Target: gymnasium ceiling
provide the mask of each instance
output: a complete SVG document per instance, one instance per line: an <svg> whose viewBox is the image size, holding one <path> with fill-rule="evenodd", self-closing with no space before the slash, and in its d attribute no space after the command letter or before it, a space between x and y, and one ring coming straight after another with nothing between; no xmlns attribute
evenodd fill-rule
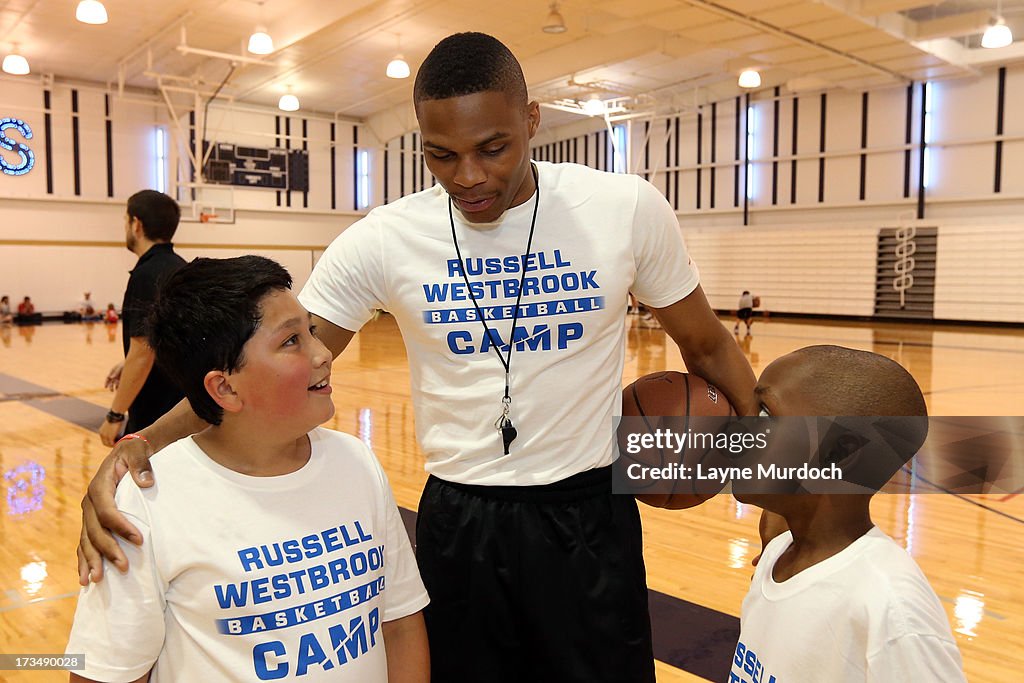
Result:
<svg viewBox="0 0 1024 683"><path fill-rule="evenodd" d="M735 79L742 68L758 68L764 89L778 86L795 91L866 87L969 75L986 66L1024 59L1024 0L1002 0L1000 12L1021 42L994 51L980 48L980 34L996 14L996 0L622 0L566 0L557 4L567 30L557 35L541 31L550 11L549 0L264 0L104 0L110 22L96 27L75 21L75 0L0 0L0 52L5 54L18 42L34 73L19 78L94 82L155 91L159 84L211 93L230 71L231 61L193 50L248 56L244 43L257 24L266 25L277 49L260 64L240 62L220 94L237 102L273 106L289 86L300 99L304 110L364 121L395 134L413 127L409 105L413 80L386 79L384 66L400 51L415 70L432 46L448 33L472 29L493 34L509 45L521 60L533 97L545 102L614 98L635 110L683 110L698 103L730 97L740 92ZM571 122L576 115L550 110L547 121Z"/></svg>

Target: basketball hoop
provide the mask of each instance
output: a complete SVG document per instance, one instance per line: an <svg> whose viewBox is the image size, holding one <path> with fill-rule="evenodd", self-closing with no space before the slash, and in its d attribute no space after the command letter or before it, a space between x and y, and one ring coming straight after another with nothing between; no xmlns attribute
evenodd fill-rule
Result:
<svg viewBox="0 0 1024 683"><path fill-rule="evenodd" d="M212 219L216 219L218 214L208 213L200 213L199 219L201 223L208 223Z"/></svg>

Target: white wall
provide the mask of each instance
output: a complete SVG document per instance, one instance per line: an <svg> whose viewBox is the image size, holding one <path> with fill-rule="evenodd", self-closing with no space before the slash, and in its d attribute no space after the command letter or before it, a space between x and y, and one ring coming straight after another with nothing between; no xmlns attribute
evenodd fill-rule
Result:
<svg viewBox="0 0 1024 683"><path fill-rule="evenodd" d="M957 320L987 320L1009 322L1024 322L1024 266L1024 229L1019 225L981 225L977 226L945 226L940 232L936 279L936 317Z"/></svg>
<svg viewBox="0 0 1024 683"><path fill-rule="evenodd" d="M865 316L873 314L877 231L867 227L849 227L830 230L815 230L804 228L773 228L754 231L735 229L729 230L693 228L684 230L688 247L701 272L701 281L712 307L719 309L735 309L740 292L748 290L761 297L763 311Z"/></svg>
<svg viewBox="0 0 1024 683"><path fill-rule="evenodd" d="M724 100L716 106L715 164L711 160L711 105L702 108L699 166L696 112L630 122L630 169L647 176L676 209L715 307L732 308L741 289L760 293L767 309L778 312L872 315L877 230L898 225L936 226L939 232L935 317L944 319L1024 322L1020 299L1024 228L1024 64L1007 67L1000 185L996 188L996 128L999 70L933 84L929 172L923 218L917 218L922 104L920 83L868 92L866 148L861 145L863 92L825 92L825 153L820 153L822 93L779 94L778 103L778 156L774 156L775 94L771 90L754 93L753 196L744 212L746 98ZM121 248L123 203L129 194L154 182L153 129L158 124L172 128L159 101L137 94L123 101L100 90L78 87L79 189L76 195L70 85L51 86L51 155L44 155L43 88L37 83L7 79L0 97L0 115L21 117L33 125L37 167L25 177L0 176L0 291L17 300L26 292L45 310L67 309L87 287L105 301L121 291L132 257ZM362 214L353 210L355 148L372 150L372 205L385 203L385 158L387 162L387 202L434 183L422 162L419 137L414 132L384 143L373 138L368 126L335 120L335 143L330 142L330 120L311 116L285 116L279 111L213 105L206 138L247 145L308 147L312 181L304 209L302 193L282 194L266 190L236 190L220 201L235 207L234 225L184 223L176 240L184 253L271 252L294 268L299 281L325 244ZM533 146L534 158L583 162L611 169L610 149L602 120L583 119L567 127L542 129ZM109 99L112 140L113 193L107 190L106 108ZM861 197L861 154L867 157L863 201ZM736 117L740 117L740 162L736 162ZM824 157L824 184L819 197L820 159ZM798 122L795 156L792 137L794 112ZM335 178L330 180L330 158L335 159ZM52 188L46 186L46 167L52 173ZM911 144L905 144L909 111ZM793 203L793 160L797 165ZM697 170L701 175L698 209Z"/></svg>
<svg viewBox="0 0 1024 683"><path fill-rule="evenodd" d="M374 188L372 205L377 205L390 202L401 197L433 186L436 182L424 163L420 136L416 131L391 140L380 150L376 160L379 166L378 185ZM386 179L384 174L385 156L386 158Z"/></svg>
<svg viewBox="0 0 1024 683"><path fill-rule="evenodd" d="M0 198L62 199L79 197L93 199L107 199L106 106L107 94L99 89L58 84L46 89L40 83L5 78L0 89L0 117L20 117L32 127L33 139L25 142L35 152L36 166L28 174L16 177L0 175ZM153 186L155 173L152 151L154 126L161 120L161 110L156 103L135 97L122 101L110 95L113 188L115 196L127 196L138 189ZM75 191L74 154L72 121L78 121L79 134L78 157L79 162L78 195ZM45 116L50 113L50 159L46 153ZM78 116L72 114L72 101L77 94ZM50 109L44 109L45 93L49 90ZM52 176L52 188L47 185L47 171ZM13 155L4 154L13 160Z"/></svg>
<svg viewBox="0 0 1024 683"><path fill-rule="evenodd" d="M0 225L0 294L7 294L16 302L29 294L40 311L61 311L75 308L84 291L91 291L95 301L121 303L128 275L137 258L124 247L124 200L25 200L5 198ZM174 241L180 254L188 259L198 256L227 257L249 253L261 254L278 260L289 269L298 286L304 283L316 258L335 236L358 218L358 214L237 210L235 224L184 223L180 225Z"/></svg>
<svg viewBox="0 0 1024 683"><path fill-rule="evenodd" d="M824 95L825 151L821 153L822 93L779 94L778 101L778 152L775 156L775 93L769 90L753 94L754 143L751 150L753 195L744 213L746 122L745 97L717 103L714 165L711 161L711 104L702 106L701 159L698 165L696 112L652 119L632 121L630 168L648 177L677 210L688 243L701 269L704 286L714 307L731 310L743 288L760 294L767 311L862 316L873 315L878 230L905 224L939 228L934 315L935 319L1024 323L1024 274L1024 64L1007 67L1003 135L996 136L999 71L993 68L976 77L932 83L924 213L919 216L922 92L921 83L869 91L866 106L867 144L862 146L864 116L863 93L834 90ZM534 149L535 158L544 158L560 139L574 139L600 129L599 121L547 133ZM997 191L996 140L1002 140L1002 163ZM739 162L735 162L737 115L740 126ZM794 109L797 117L796 154L793 150ZM710 174L715 173L714 206L711 202ZM796 164L795 203L793 199L793 160ZM861 155L867 171L861 186ZM697 168L702 169L698 205Z"/></svg>
<svg viewBox="0 0 1024 683"><path fill-rule="evenodd" d="M156 186L155 127L175 128L156 96L136 93L122 99L97 87L54 84L50 89L50 109L44 108L44 89L40 83L6 78L0 96L0 115L21 118L30 124L34 137L26 142L36 154L36 167L26 175L15 177L0 174L0 294L8 294L15 303L28 294L41 312L75 309L83 291L92 291L95 302L121 304L128 271L136 258L124 248L124 207L127 197L138 190ZM275 190L200 190L200 197L234 208L233 224L189 222L189 208L174 241L185 258L203 255L226 257L246 253L261 253L284 263L301 286L324 246L362 214L353 210L353 122L336 121L333 152L330 137L331 120L316 117L290 116L290 146L301 148L304 140L309 151L311 184L304 209L302 192L292 192L290 209L283 194L280 208ZM285 143L282 112L211 106L206 138L263 148ZM168 178L174 181L177 152L171 137ZM374 149L380 144L363 128L359 143ZM335 155L334 203L338 208L332 210L330 162ZM46 153L45 114L50 113L50 155ZM74 149L73 120L78 119L78 149ZM109 119L111 153L108 159L106 126ZM72 114L72 100L77 94L78 113ZM275 122L281 124L282 136L274 136ZM113 185L108 187L108 160ZM75 159L79 165L76 193ZM305 118L307 136L301 136ZM48 187L47 169L53 178Z"/></svg>

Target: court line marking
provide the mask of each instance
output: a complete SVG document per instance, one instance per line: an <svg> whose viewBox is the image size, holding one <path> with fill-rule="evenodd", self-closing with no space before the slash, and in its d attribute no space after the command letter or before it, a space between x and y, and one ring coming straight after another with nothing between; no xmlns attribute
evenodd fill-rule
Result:
<svg viewBox="0 0 1024 683"><path fill-rule="evenodd" d="M42 597L29 600L22 600L13 604L0 607L0 613L2 613L36 605L42 603L66 599L79 596L80 591L76 591L59 595L46 597Z"/></svg>
<svg viewBox="0 0 1024 683"><path fill-rule="evenodd" d="M1018 523L1024 524L1024 519L1020 518L1001 510L989 506L985 504L970 498L963 494L958 493L934 483L917 473L910 470L905 464L900 470L907 473L913 478L915 478L943 493L954 497L970 504L1004 517Z"/></svg>
<svg viewBox="0 0 1024 683"><path fill-rule="evenodd" d="M1024 349L994 348L939 344L928 342L873 340L852 339L848 337L841 337L801 336L781 334L764 333L759 335L766 338L817 341L817 343L828 342L842 342L846 343L857 342L862 342L883 346L906 346L947 350L955 350L1000 353L1005 353L1019 355L1024 355ZM755 340L759 337L751 335Z"/></svg>
<svg viewBox="0 0 1024 683"><path fill-rule="evenodd" d="M103 407L76 397L53 390L4 373L0 373L0 403L17 401L23 404L92 432L96 432L106 413Z"/></svg>
<svg viewBox="0 0 1024 683"><path fill-rule="evenodd" d="M1023 487L999 499L998 498L999 502L1007 502L1012 499L1024 492L1024 487Z"/></svg>

